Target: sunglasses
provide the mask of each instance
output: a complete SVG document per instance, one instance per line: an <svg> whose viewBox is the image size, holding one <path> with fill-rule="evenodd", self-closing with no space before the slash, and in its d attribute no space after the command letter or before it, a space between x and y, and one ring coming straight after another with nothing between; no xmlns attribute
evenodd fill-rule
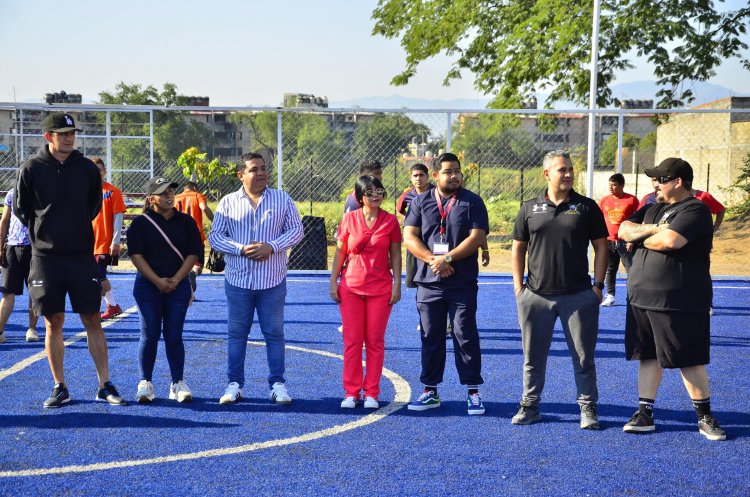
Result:
<svg viewBox="0 0 750 497"><path fill-rule="evenodd" d="M384 196L385 190L383 189L377 189L373 190L368 190L363 193L366 197L380 196Z"/></svg>
<svg viewBox="0 0 750 497"><path fill-rule="evenodd" d="M659 184L664 184L672 181L678 178L679 177L667 176L661 176L655 178Z"/></svg>

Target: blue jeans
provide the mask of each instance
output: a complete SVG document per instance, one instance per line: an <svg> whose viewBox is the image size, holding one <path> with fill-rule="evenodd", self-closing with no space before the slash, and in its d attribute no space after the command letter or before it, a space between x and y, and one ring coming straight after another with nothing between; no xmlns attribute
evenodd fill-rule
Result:
<svg viewBox="0 0 750 497"><path fill-rule="evenodd" d="M278 286L262 290L253 290L240 288L225 282L225 290L228 306L228 366L227 373L229 382L236 382L243 386L245 381L244 368L248 337L256 310L261 331L266 341L266 350L269 369L269 385L278 382L284 383L285 361L285 342L283 328L285 299L287 290L286 285L286 278Z"/></svg>
<svg viewBox="0 0 750 497"><path fill-rule="evenodd" d="M151 381L157 353L158 342L163 330L166 353L173 383L183 380L185 352L182 336L185 318L191 293L188 279L184 279L172 293L161 293L157 287L146 278L138 274L134 283L133 294L139 309L141 332L139 347L139 366L141 378L145 380Z"/></svg>

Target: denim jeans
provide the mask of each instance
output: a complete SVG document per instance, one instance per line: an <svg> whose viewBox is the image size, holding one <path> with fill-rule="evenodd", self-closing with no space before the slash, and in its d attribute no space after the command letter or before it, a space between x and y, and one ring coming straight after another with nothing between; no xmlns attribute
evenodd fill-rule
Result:
<svg viewBox="0 0 750 497"><path fill-rule="evenodd" d="M253 290L240 288L225 282L225 290L228 306L228 364L227 373L229 382L236 382L243 386L245 379L244 368L248 337L256 309L261 332L265 338L267 359L269 370L269 385L278 382L284 383L285 361L285 343L283 327L284 321L284 309L286 293L286 278L280 284L275 287L262 290Z"/></svg>
<svg viewBox="0 0 750 497"><path fill-rule="evenodd" d="M138 274L134 283L133 294L139 309L141 332L139 347L139 366L141 379L151 381L157 353L158 341L163 332L166 352L173 384L183 379L185 352L182 336L185 318L191 293L189 282L185 278L172 293L161 293L157 287L146 278Z"/></svg>

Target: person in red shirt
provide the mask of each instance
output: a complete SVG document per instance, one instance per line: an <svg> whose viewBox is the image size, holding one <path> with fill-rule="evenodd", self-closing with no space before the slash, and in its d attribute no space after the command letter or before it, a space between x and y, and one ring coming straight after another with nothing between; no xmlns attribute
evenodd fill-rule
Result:
<svg viewBox="0 0 750 497"><path fill-rule="evenodd" d="M635 196L624 192L624 176L618 172L609 178L609 190L611 194L602 198L599 204L604 216L608 231L607 241L609 256L609 260L605 278L607 293L602 302L601 306L612 306L615 302L616 284L616 277L621 260L626 272L631 267L633 246L624 242L618 235L620 224L638 210L639 202Z"/></svg>
<svg viewBox="0 0 750 497"><path fill-rule="evenodd" d="M197 288L197 278L202 272L205 254L205 246L206 236L203 227L203 214L211 221L213 220L213 213L207 203L205 195L199 192L196 183L192 181L188 181L184 186L183 192L175 196L175 208L181 212L190 215L196 223L201 236L202 243L204 244L204 250L189 275L191 287L194 293Z"/></svg>
<svg viewBox="0 0 750 497"><path fill-rule="evenodd" d="M722 224L726 209L725 206L709 193L702 190L692 189L692 195L703 202L709 209L712 215L716 217L713 226L713 231L716 232Z"/></svg>
<svg viewBox="0 0 750 497"><path fill-rule="evenodd" d="M659 184L656 178L651 178L652 185L653 191L645 195L641 200L638 206L639 209L643 207L657 202L656 197L656 192L658 188Z"/></svg>
<svg viewBox="0 0 750 497"><path fill-rule="evenodd" d="M401 296L401 245L402 237L399 223L395 215L383 211L380 207L385 198L385 190L380 180L372 176L360 176L355 185L355 194L361 208L346 213L340 226L330 280L330 294L332 299L339 304L343 325L344 354L343 381L345 396L341 404L341 408L355 408L364 389L364 408L377 409L384 358L384 338L386 327L393 305L399 301ZM362 359L362 347L366 344L366 368L363 374Z"/></svg>
<svg viewBox="0 0 750 497"><path fill-rule="evenodd" d="M105 162L100 158L95 158L91 161L98 167L102 180L102 207L98 215L92 222L95 240L94 249L94 256L98 266L106 305L105 311L100 315L102 319L111 319L122 313L122 309L117 303L113 293L111 284L107 277L107 268L111 265L116 265L120 252L120 241L124 214L126 209L121 190L105 180L107 176Z"/></svg>

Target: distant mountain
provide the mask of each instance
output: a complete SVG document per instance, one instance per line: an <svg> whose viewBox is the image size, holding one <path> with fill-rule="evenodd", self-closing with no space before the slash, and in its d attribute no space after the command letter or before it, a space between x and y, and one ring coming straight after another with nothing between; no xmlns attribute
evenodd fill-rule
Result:
<svg viewBox="0 0 750 497"><path fill-rule="evenodd" d="M490 98L467 99L463 98L447 100L406 97L396 94L388 96L375 96L358 98L346 100L329 100L329 108L345 108L358 107L372 109L398 109L402 108L417 109L483 109L490 102ZM656 100L655 96L658 88L654 81L637 81L617 84L612 87L613 94L617 99ZM731 96L738 96L737 92L722 86L705 82L694 82L689 85L697 99L689 105L694 106ZM569 102L558 102L554 107L558 109L576 109L585 107ZM543 94L537 94L537 99L541 108L547 95Z"/></svg>

